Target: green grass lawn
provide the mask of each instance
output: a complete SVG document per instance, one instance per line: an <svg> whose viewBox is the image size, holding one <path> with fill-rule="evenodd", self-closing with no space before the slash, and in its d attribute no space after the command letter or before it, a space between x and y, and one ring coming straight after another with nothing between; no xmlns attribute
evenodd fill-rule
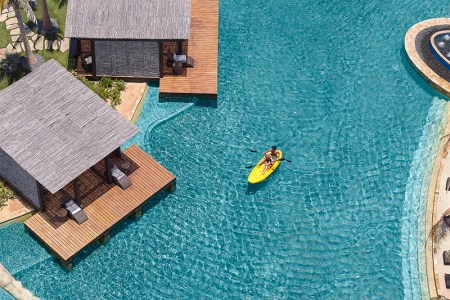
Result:
<svg viewBox="0 0 450 300"><path fill-rule="evenodd" d="M50 17L51 18L56 20L59 26L61 37L63 36L65 28L67 9L67 1L63 0L47 0L47 5ZM42 19L43 12L42 9L41 1L37 1L38 5L36 10L34 12L36 19ZM21 9L22 16L26 19L26 14Z"/></svg>
<svg viewBox="0 0 450 300"><path fill-rule="evenodd" d="M8 85L8 80L5 76L4 78L0 80L0 90L1 90L7 87Z"/></svg>
<svg viewBox="0 0 450 300"><path fill-rule="evenodd" d="M66 53L61 53L60 51L42 50L44 51L33 51L33 53L41 55L47 61L53 59L57 60L60 64L66 68L68 67L68 61L69 51L64 52ZM9 82L7 77L3 77L5 78L0 78L0 90L4 89L5 88L9 85ZM25 56L25 52L22 52L18 54L21 55Z"/></svg>
<svg viewBox="0 0 450 300"><path fill-rule="evenodd" d="M44 51L35 51L32 53L38 54L44 57L45 60L47 61L53 58L53 59L57 60L60 64L66 68L68 67L68 60L69 52L68 50L64 53L59 52L61 51L42 50ZM25 55L24 51L22 54Z"/></svg>
<svg viewBox="0 0 450 300"><path fill-rule="evenodd" d="M68 67L68 62L69 50L64 53L57 51L44 50L42 51L34 51L33 53L41 55L47 61L53 59L57 60L60 64L66 68ZM4 89L13 82L10 82L6 76L2 78L0 78L0 91ZM25 52L22 52L19 54L25 56Z"/></svg>
<svg viewBox="0 0 450 300"><path fill-rule="evenodd" d="M66 20L67 8L67 1L63 1L59 0L60 1L52 0L47 0L47 6L49 11L50 17L51 18L56 19L59 26L60 31L64 34ZM41 1L38 1L38 8L35 12L35 15L37 19L42 19L42 8ZM59 2L63 4L60 6Z"/></svg>
<svg viewBox="0 0 450 300"><path fill-rule="evenodd" d="M57 39L62 39L65 27L66 16L67 10L67 0L47 0L47 4L49 11L50 17L57 20L59 27L59 31L57 34ZM53 59L57 60L60 64L66 68L68 68L69 57L69 51L62 53L59 51L42 50L44 51L34 51L33 53L43 56L46 61ZM6 29L5 21L0 24L0 48L6 47L11 41L9 33ZM42 19L42 8L41 3L42 2L38 1L38 8L35 12L36 19ZM8 80L6 77L0 79L0 91L8 86ZM26 14L22 11L21 11L25 21L26 19ZM24 56L25 52L18 53ZM33 29L36 33L37 28Z"/></svg>
<svg viewBox="0 0 450 300"><path fill-rule="evenodd" d="M1 22L0 25L0 48L6 48L7 45L12 42L9 33L6 28L6 24L5 22Z"/></svg>

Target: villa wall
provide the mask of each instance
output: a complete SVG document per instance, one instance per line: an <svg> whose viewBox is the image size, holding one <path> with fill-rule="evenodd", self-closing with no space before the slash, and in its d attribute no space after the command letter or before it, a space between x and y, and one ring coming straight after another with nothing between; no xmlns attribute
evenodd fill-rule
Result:
<svg viewBox="0 0 450 300"><path fill-rule="evenodd" d="M42 208L42 207L38 191L37 182L34 178L19 165L6 153L0 148L0 176L6 180L12 186L19 192L37 208Z"/></svg>
<svg viewBox="0 0 450 300"><path fill-rule="evenodd" d="M160 77L160 44L158 41L144 40L94 40L95 58L95 70L97 76L137 77L149 78L154 77Z"/></svg>

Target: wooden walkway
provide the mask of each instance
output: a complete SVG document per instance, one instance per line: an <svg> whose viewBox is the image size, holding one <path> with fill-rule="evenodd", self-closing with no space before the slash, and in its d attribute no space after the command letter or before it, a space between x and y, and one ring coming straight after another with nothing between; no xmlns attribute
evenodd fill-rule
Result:
<svg viewBox="0 0 450 300"><path fill-rule="evenodd" d="M186 76L167 76L160 79L160 94L203 94L217 96L218 54L218 28L219 6L218 0L191 0L191 19L190 36L188 44L188 55L195 59L195 68L188 68Z"/></svg>
<svg viewBox="0 0 450 300"><path fill-rule="evenodd" d="M88 245L101 238L107 238L109 230L120 221L134 213L138 215L142 206L153 196L165 189L172 191L175 187L175 177L167 170L150 156L135 145L131 146L121 154L132 164L131 173L128 175L133 184L125 191L115 184L107 184L103 176L104 164L100 162L92 168L81 175L78 179L81 193L81 206L88 216L88 220L80 225L70 219L64 222L59 222L54 219L55 211L60 209L60 203L61 191L54 195L49 193L45 197L46 212L39 212L25 222L25 226L59 258L64 266L70 269L72 258ZM72 184L63 189L72 196L74 196Z"/></svg>

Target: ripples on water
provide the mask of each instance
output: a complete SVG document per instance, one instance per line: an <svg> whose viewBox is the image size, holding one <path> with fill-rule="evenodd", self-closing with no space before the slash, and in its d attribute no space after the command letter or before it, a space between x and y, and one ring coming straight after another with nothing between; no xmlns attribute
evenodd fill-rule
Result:
<svg viewBox="0 0 450 300"><path fill-rule="evenodd" d="M351 1L249 1L227 0L220 3L220 46L219 93L217 108L207 106L205 100L193 100L196 106L148 132L143 131L138 139L144 148L178 176L175 194L158 198L154 206L150 205L138 221L127 222L118 228L107 245L89 249L80 257L72 273L66 273L45 254L35 258L35 250L25 250L24 244L39 250L37 243L22 232L22 227L17 227L23 243L8 243L0 253L0 260L12 269L18 260L27 267L17 269L15 276L43 299L83 298L88 299L198 298L303 299L386 299L419 298L416 293L404 295L403 278L417 285L417 267L412 267L404 277L401 260L415 250L413 236L410 251L402 248L402 221L406 188L414 155L418 149L433 99L433 92L409 65L402 50L405 31L416 22L448 13L448 4L441 1ZM256 187L249 187L246 182L248 171L243 166L255 163L259 157L248 149L264 150L273 144L278 145L292 163L284 162L269 180ZM417 222L412 218L409 229L415 235ZM7 228L0 230L0 236L10 239ZM430 123L442 116L437 112Z"/></svg>

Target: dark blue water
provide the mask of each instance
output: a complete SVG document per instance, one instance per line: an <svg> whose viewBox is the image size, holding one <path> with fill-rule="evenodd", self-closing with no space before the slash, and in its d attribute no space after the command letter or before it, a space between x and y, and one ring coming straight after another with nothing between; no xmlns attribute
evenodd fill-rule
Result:
<svg viewBox="0 0 450 300"><path fill-rule="evenodd" d="M154 201L139 220L127 222L115 230L115 234L107 245L89 248L77 261L73 271L66 274L18 224L0 229L1 246L0 259L25 286L44 299L382 299L421 298L417 247L421 243L417 218L423 217L423 193L413 190L416 180L427 178L444 111L444 104L408 64L403 48L403 39L408 28L421 20L449 14L448 3L441 1L288 1L284 0L248 1L227 0L220 3L219 95L216 108L203 99L187 99L195 105L175 117L155 127L154 120L162 120L155 113L161 113L150 98L138 123L142 131L135 141L177 176L177 191ZM255 163L260 157L249 149L262 151L275 144L292 163L284 162L266 182L256 186L248 186L246 165Z"/></svg>

